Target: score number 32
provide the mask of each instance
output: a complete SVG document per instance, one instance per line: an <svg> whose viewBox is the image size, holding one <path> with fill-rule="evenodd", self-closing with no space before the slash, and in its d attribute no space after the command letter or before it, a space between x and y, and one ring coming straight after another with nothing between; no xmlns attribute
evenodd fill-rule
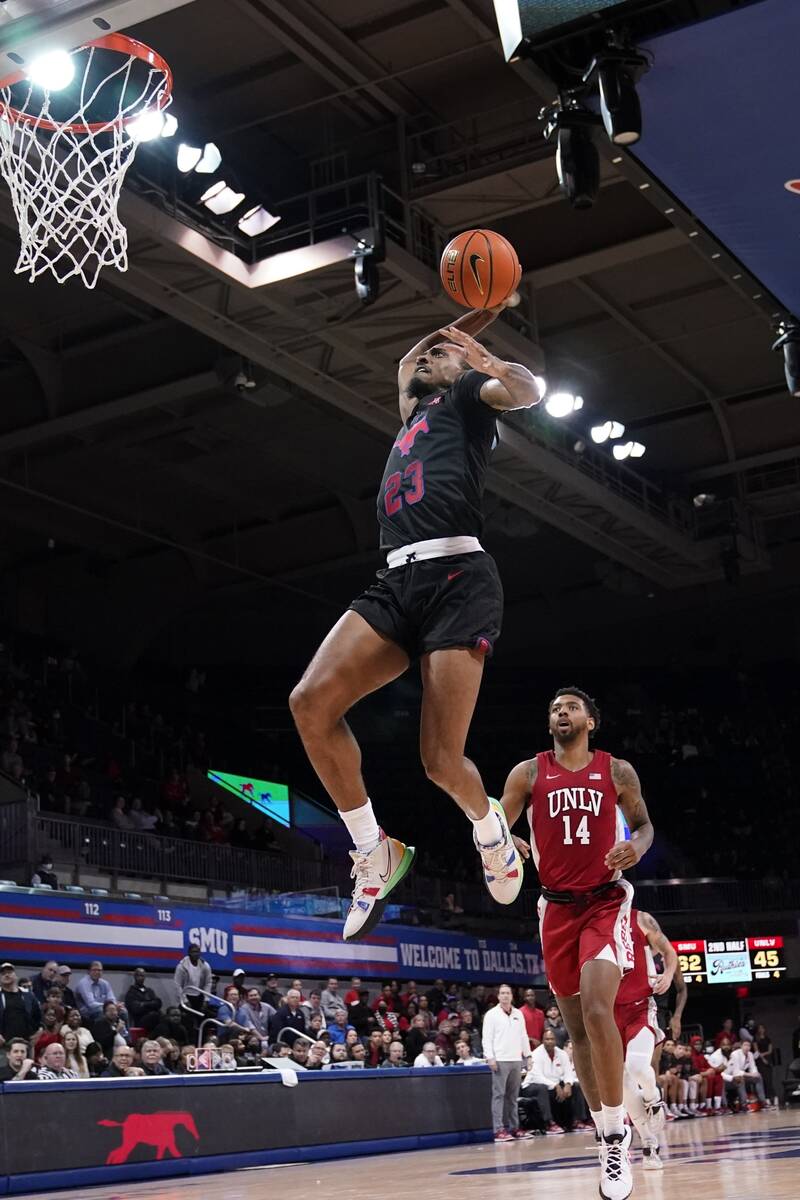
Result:
<svg viewBox="0 0 800 1200"><path fill-rule="evenodd" d="M385 486L385 509L388 516L395 516L401 509L404 502L408 505L413 505L423 499L425 493L423 465L421 461L414 461L407 466L404 471L393 473L387 480ZM411 486L401 493L401 489L406 481L410 482Z"/></svg>

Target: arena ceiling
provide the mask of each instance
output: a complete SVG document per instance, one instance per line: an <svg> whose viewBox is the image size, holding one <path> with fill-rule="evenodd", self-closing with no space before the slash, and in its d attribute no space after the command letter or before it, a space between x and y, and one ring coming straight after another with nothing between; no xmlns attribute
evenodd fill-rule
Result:
<svg viewBox="0 0 800 1200"><path fill-rule="evenodd" d="M171 623L200 630L198 612L260 610L327 621L377 564L373 496L396 424L396 361L418 337L458 314L440 291L435 266L443 240L464 227L495 227L516 244L524 267L521 306L493 327L486 339L495 352L544 371L551 387L582 393L587 421L614 416L648 449L633 471L592 447L574 452L586 430L538 412L506 420L489 480L487 542L501 562L512 611L542 615L575 593L612 616L645 597L668 608L736 582L750 594L794 587L800 531L800 425L797 404L786 392L781 357L770 351L775 300L705 233L693 238L691 213L671 202L635 159L602 146L602 188L593 210L575 213L557 191L553 158L536 116L556 90L539 65L503 62L490 0L112 0L108 3L7 0L0 11L0 50L99 14L157 48L174 68L178 122L191 138L213 141L270 210L332 214L376 188L387 225L378 302L363 308L356 299L350 260L255 288L224 265L211 243L198 255L165 199L148 188L148 154L174 155L174 146L143 147L122 207L132 240L128 273L104 272L97 290L14 277L17 234L6 191L0 197L0 378L0 522L7 605L33 624L58 609L64 627L115 642L124 631L131 659ZM232 382L242 366L257 386L241 393ZM717 504L696 510L691 497L713 492Z"/></svg>

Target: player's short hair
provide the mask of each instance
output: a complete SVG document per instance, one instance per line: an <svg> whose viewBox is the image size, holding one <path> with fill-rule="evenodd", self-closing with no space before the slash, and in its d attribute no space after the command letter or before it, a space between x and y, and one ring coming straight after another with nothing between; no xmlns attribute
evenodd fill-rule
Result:
<svg viewBox="0 0 800 1200"><path fill-rule="evenodd" d="M601 719L600 711L596 701L584 691L578 687L570 686L557 689L550 703L550 707L557 697L564 695L571 695L576 697L582 701L590 717L592 717L595 723L594 733L599 730Z"/></svg>

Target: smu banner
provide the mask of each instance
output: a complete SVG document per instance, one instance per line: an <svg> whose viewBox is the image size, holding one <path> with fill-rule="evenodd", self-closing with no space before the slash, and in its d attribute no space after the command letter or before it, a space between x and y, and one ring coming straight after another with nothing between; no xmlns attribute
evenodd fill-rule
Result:
<svg viewBox="0 0 800 1200"><path fill-rule="evenodd" d="M78 897L57 893L32 895L0 893L0 959L36 964L50 958L76 966L98 956L108 968L140 965L170 971L193 942L198 942L208 963L222 974L240 966L252 974L335 974L422 980L439 977L519 983L537 982L543 972L538 943L476 938L458 934L394 925L382 926L359 944L342 943L340 922L305 918L283 918L177 905L154 907L146 903Z"/></svg>

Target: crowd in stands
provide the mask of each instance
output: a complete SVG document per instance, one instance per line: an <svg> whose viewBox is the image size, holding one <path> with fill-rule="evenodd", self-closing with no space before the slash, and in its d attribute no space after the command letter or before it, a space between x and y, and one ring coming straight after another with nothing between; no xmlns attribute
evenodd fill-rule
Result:
<svg viewBox="0 0 800 1200"><path fill-rule="evenodd" d="M274 974L256 984L239 968L226 983L215 975L195 943L174 968L173 1003L165 1003L148 981L144 967L136 967L124 996L116 996L98 960L75 982L70 967L48 960L33 977L19 977L12 962L0 963L0 1081L166 1076L208 1069L232 1071L282 1065L307 1070L356 1068L453 1067L485 1063L494 1071L494 1122L497 1140L594 1128L574 1068L571 1043L556 1002L530 988L514 990L507 985L454 985L437 978L430 986L388 981L375 993L354 977L344 989L333 976L311 986L297 978L282 990ZM738 1031L727 1018L714 1038L669 1039L664 1043L659 1076L667 1119L694 1119L707 1115L750 1111L776 1103L772 1043L764 1026L749 1017ZM792 1064L800 1099L800 1027L795 1031Z"/></svg>

